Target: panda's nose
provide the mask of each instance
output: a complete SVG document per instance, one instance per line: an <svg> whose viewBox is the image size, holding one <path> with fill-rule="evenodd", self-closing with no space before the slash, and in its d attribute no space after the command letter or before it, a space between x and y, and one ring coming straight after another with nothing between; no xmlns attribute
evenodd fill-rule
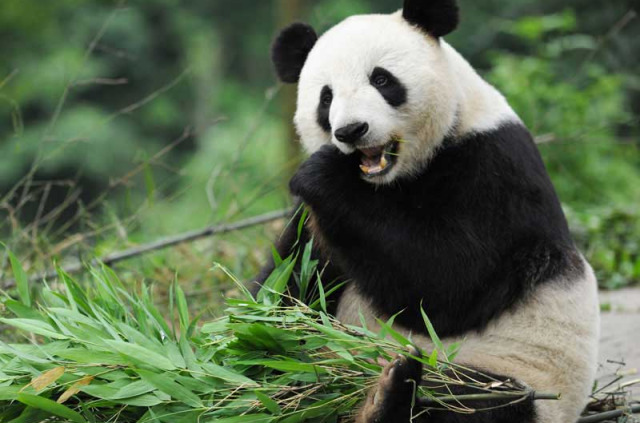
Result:
<svg viewBox="0 0 640 423"><path fill-rule="evenodd" d="M358 122L356 123L350 124L340 128L335 131L334 134L337 140L344 143L352 144L358 141L367 133L369 129L369 125L365 122Z"/></svg>

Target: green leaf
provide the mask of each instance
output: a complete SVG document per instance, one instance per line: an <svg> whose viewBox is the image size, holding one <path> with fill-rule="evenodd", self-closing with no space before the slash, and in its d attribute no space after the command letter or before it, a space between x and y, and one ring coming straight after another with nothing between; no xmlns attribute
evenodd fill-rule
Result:
<svg viewBox="0 0 640 423"><path fill-rule="evenodd" d="M47 417L50 417L50 413L31 407L25 407L18 417L8 422L11 423L29 423L40 422L45 421ZM4 417L4 415L0 415L0 416Z"/></svg>
<svg viewBox="0 0 640 423"><path fill-rule="evenodd" d="M383 330L397 342L404 347L412 345L411 341L401 334L392 328L388 323L376 318L377 323L380 325Z"/></svg>
<svg viewBox="0 0 640 423"><path fill-rule="evenodd" d="M238 364L254 365L258 365L266 367L285 372L315 373L314 374L326 373L327 371L314 363L308 363L291 360L247 360L238 362Z"/></svg>
<svg viewBox="0 0 640 423"><path fill-rule="evenodd" d="M330 297L333 293L337 291L347 284L347 281L336 284L331 284L333 285L329 291L325 292L325 293L324 297L326 302L326 298L330 298ZM319 298L309 305L309 309L310 308L314 310L317 309L318 305L320 305L321 299ZM317 280L319 281L321 280L321 276L319 272L318 271Z"/></svg>
<svg viewBox="0 0 640 423"><path fill-rule="evenodd" d="M308 208L303 205L305 204L301 204L297 211L294 214L294 216L297 216L301 209L302 211L300 218L298 222L297 233L297 239L300 240L304 226L307 220L309 213L309 212Z"/></svg>
<svg viewBox="0 0 640 423"><path fill-rule="evenodd" d="M32 308L25 305L21 302L11 299L6 299L3 304L17 317L22 318L37 320L43 320L42 315Z"/></svg>
<svg viewBox="0 0 640 423"><path fill-rule="evenodd" d="M421 307L421 312L424 322L429 334L432 341L437 349L445 355L445 359L449 359L446 356L446 351L430 320L427 315L422 306Z"/></svg>
<svg viewBox="0 0 640 423"><path fill-rule="evenodd" d="M266 423L274 421L275 419L273 416L265 414L250 414L248 415L236 416L227 418L217 419L216 418L215 423Z"/></svg>
<svg viewBox="0 0 640 423"><path fill-rule="evenodd" d="M0 322L34 334L41 335L48 338L57 339L67 339L67 337L55 331L53 327L47 323L39 320L14 318L12 319L0 318Z"/></svg>
<svg viewBox="0 0 640 423"><path fill-rule="evenodd" d="M277 250L274 244L273 246L272 244L271 249L272 256L274 263L274 268L280 266L283 260Z"/></svg>
<svg viewBox="0 0 640 423"><path fill-rule="evenodd" d="M176 301L180 323L181 333L186 334L187 329L189 326L189 315L187 303L186 298L184 292L178 283L176 281L175 285Z"/></svg>
<svg viewBox="0 0 640 423"><path fill-rule="evenodd" d="M160 404L164 402L163 400L152 394L146 394L140 396L118 400L119 403L136 407L152 407Z"/></svg>
<svg viewBox="0 0 640 423"><path fill-rule="evenodd" d="M282 411L280 407L277 402L267 395L259 391L254 391L256 396L269 412L275 415L280 415Z"/></svg>
<svg viewBox="0 0 640 423"><path fill-rule="evenodd" d="M14 386L2 386L4 387L0 387L0 401L12 401L16 400L17 396L22 389L24 389L24 387Z"/></svg>
<svg viewBox="0 0 640 423"><path fill-rule="evenodd" d="M106 343L116 351L133 361L139 363L143 363L149 366L155 367L161 370L173 370L177 368L169 359L157 353L138 345L121 341L107 340Z"/></svg>
<svg viewBox="0 0 640 423"><path fill-rule="evenodd" d="M438 350L436 349L434 349L428 359L428 363L430 367L435 368L433 369L437 368Z"/></svg>
<svg viewBox="0 0 640 423"><path fill-rule="evenodd" d="M231 371L223 367L213 363L205 363L201 365L208 375L231 383L244 385L253 387L256 386L260 386L256 382L247 377L237 373Z"/></svg>
<svg viewBox="0 0 640 423"><path fill-rule="evenodd" d="M31 301L28 277L21 264L19 260L15 256L12 251L7 249L16 285L21 302L27 307L31 307Z"/></svg>
<svg viewBox="0 0 640 423"><path fill-rule="evenodd" d="M159 390L179 401L181 401L193 408L202 408L203 405L199 397L181 385L175 382L166 374L160 374L139 369L135 371L143 380L154 386Z"/></svg>
<svg viewBox="0 0 640 423"><path fill-rule="evenodd" d="M83 312L89 316L93 316L93 313L89 304L86 294L80 285L77 284L59 265L56 269L60 280L63 281L67 289L67 297L74 310L80 308Z"/></svg>
<svg viewBox="0 0 640 423"><path fill-rule="evenodd" d="M288 285L291 275L296 264L296 261L294 257L289 257L283 261L283 262L265 282L264 287L269 291L275 292L276 294L280 294L284 293Z"/></svg>
<svg viewBox="0 0 640 423"><path fill-rule="evenodd" d="M319 293L319 299L322 311L324 311L324 313L327 313L327 308L326 297L324 289L322 282L318 276L317 282L317 286Z"/></svg>
<svg viewBox="0 0 640 423"><path fill-rule="evenodd" d="M86 423L86 420L78 413L63 405L49 399L39 396L21 393L17 395L17 400L22 403L28 406L45 411L59 417L61 417L76 423Z"/></svg>
<svg viewBox="0 0 640 423"><path fill-rule="evenodd" d="M55 354L61 358L74 361L80 364L92 364L115 365L124 365L123 358L117 353L95 349L77 348L70 348Z"/></svg>
<svg viewBox="0 0 640 423"><path fill-rule="evenodd" d="M156 388L147 381L141 380L136 381L132 382L117 390L114 394L110 399L116 400L135 397L151 392Z"/></svg>
<svg viewBox="0 0 640 423"><path fill-rule="evenodd" d="M300 264L299 293L299 299L304 302L307 296L307 292L309 284L317 268L318 260L311 260L312 253L313 249L313 238L312 238L305 246Z"/></svg>

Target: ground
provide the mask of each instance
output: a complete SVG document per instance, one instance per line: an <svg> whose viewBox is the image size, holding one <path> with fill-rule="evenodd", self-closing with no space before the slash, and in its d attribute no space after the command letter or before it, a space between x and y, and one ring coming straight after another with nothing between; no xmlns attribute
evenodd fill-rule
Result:
<svg viewBox="0 0 640 423"><path fill-rule="evenodd" d="M609 360L626 363L625 370L632 374L635 368L637 373L628 375L625 380L631 380L640 378L637 371L640 370L640 289L629 288L616 291L601 291L600 300L603 309L601 317L601 333L599 357L600 369L599 376L610 374L617 369L620 365L606 362ZM640 398L640 386L636 385L634 389L634 395Z"/></svg>

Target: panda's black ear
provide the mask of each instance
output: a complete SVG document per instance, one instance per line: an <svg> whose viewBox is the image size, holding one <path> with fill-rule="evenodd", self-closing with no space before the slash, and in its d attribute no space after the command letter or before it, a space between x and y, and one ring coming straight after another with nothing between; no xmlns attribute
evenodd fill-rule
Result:
<svg viewBox="0 0 640 423"><path fill-rule="evenodd" d="M278 77L285 83L297 83L303 67L309 53L315 44L318 38L317 34L311 26L303 23L294 23L283 30L275 40L272 46L272 60Z"/></svg>
<svg viewBox="0 0 640 423"><path fill-rule="evenodd" d="M459 11L456 0L404 0L403 17L410 23L419 27L428 33L437 38L444 36L456 29L459 21Z"/></svg>

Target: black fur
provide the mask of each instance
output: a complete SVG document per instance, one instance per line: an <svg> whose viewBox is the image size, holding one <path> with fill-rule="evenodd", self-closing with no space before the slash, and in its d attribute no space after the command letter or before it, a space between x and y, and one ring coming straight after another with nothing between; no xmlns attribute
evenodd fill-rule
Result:
<svg viewBox="0 0 640 423"><path fill-rule="evenodd" d="M468 384L444 384L433 381L422 380L422 364L409 356L398 356L395 360L387 365L381 375L378 384L370 393L369 397L362 407L356 422L409 423L409 416L413 415L412 423L535 423L536 413L533 398L519 398L492 400L461 401L454 406L465 406L479 411L471 414L461 414L445 410L442 405L432 403L426 398L414 398L415 392L411 382L418 382L433 393L445 396L453 395L457 396L487 393L486 389L481 389L476 386L487 386L496 381L506 381L508 377L468 369L450 368L443 373L448 377ZM501 387L495 387L489 391L496 393L501 391ZM410 353L419 357L419 351ZM518 386L522 391L526 391L526 387Z"/></svg>
<svg viewBox="0 0 640 423"><path fill-rule="evenodd" d="M329 119L329 115L332 102L333 98L333 92L329 86L324 86L321 91L319 102L317 110L317 122L323 130L327 132L331 132L331 125Z"/></svg>
<svg viewBox="0 0 640 423"><path fill-rule="evenodd" d="M407 89L394 75L384 68L375 67L370 77L370 82L380 93L390 106L397 108L404 104L407 100ZM382 85L376 83L377 79L381 77L384 78L386 82Z"/></svg>
<svg viewBox="0 0 640 423"><path fill-rule="evenodd" d="M294 23L283 30L274 41L272 47L272 61L278 76L284 83L297 83L301 72L309 53L314 46L318 38L316 33L312 27L303 23Z"/></svg>
<svg viewBox="0 0 640 423"><path fill-rule="evenodd" d="M398 181L393 186L375 186L361 179L357 155L344 155L333 146L325 146L304 163L290 183L292 193L302 198L314 214L318 227L332 254L331 260L345 279L352 279L361 293L369 299L380 314L390 316L402 311L395 321L415 332L425 333L420 307L425 309L440 336L446 337L484 329L491 320L525 299L534 288L557 276L581 269L561 207L538 152L528 131L520 124L512 123L492 132L474 135L462 140L449 140L417 178Z"/></svg>
<svg viewBox="0 0 640 423"><path fill-rule="evenodd" d="M426 32L437 38L444 36L455 30L459 22L459 10L455 0L404 0L403 17L410 23L419 27Z"/></svg>

